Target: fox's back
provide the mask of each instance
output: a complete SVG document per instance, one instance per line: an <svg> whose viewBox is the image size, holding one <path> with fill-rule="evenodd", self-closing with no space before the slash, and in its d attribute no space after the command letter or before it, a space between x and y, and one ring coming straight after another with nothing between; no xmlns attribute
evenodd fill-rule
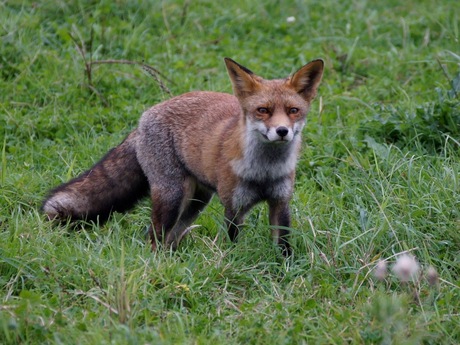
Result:
<svg viewBox="0 0 460 345"><path fill-rule="evenodd" d="M196 127L196 125L208 125L215 124L230 117L239 116L241 109L237 98L231 94L206 91L193 91L172 98L156 105L147 110L142 117L168 127L183 130L189 127Z"/></svg>

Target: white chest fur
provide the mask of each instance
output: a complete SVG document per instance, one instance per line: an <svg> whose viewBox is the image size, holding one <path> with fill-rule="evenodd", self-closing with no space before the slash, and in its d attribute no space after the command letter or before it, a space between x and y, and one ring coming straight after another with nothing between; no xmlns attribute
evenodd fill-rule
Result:
<svg viewBox="0 0 460 345"><path fill-rule="evenodd" d="M293 140L289 142L275 143L263 142L258 138L253 135L248 136L242 159L235 160L231 163L233 170L237 176L245 180L263 182L269 180L276 180L289 175L294 171L296 166L298 149L297 148L300 137L299 135L295 136Z"/></svg>

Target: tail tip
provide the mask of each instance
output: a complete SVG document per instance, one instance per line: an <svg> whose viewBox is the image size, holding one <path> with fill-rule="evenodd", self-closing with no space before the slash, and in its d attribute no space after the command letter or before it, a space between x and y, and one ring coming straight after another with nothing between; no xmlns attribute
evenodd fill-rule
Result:
<svg viewBox="0 0 460 345"><path fill-rule="evenodd" d="M60 220L73 219L78 212L78 205L73 198L69 195L61 192L50 196L43 202L41 209L42 211L50 221L55 220Z"/></svg>

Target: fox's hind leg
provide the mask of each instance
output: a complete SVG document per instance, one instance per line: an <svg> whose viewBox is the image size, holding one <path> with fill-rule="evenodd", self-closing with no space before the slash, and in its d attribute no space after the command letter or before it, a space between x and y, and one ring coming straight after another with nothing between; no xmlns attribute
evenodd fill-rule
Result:
<svg viewBox="0 0 460 345"><path fill-rule="evenodd" d="M178 220L181 213L181 209L186 195L184 190L181 184L171 180L171 184L167 186L155 184L151 185L152 211L151 219L152 223L149 232L153 250L156 250L158 243L162 243L167 235L175 225Z"/></svg>
<svg viewBox="0 0 460 345"><path fill-rule="evenodd" d="M191 199L186 199L185 201L186 205L183 210L181 214L179 219L173 228L167 235L165 240L165 244L170 246L175 250L181 240L188 232L188 228L198 216L203 209L209 202L213 194L211 191L204 187L198 186L197 185Z"/></svg>
<svg viewBox="0 0 460 345"><path fill-rule="evenodd" d="M178 153L182 149L176 146L175 137L168 126L161 117L164 115L153 112L145 113L141 119L139 126L139 140L137 141L136 154L143 171L149 182L152 201L152 213L151 226L149 232L152 243L152 249L156 250L158 243L175 246L183 235L185 230L197 216L202 208L206 205L211 197L212 193L197 184L196 178L190 175Z"/></svg>
<svg viewBox="0 0 460 345"><path fill-rule="evenodd" d="M162 243L176 248L180 240L185 234L184 232L210 200L213 193L202 187L197 187L195 180L189 176L178 181L169 181L167 188L158 184L153 184L151 190L152 204L152 226L149 231L153 250L157 249L157 243Z"/></svg>

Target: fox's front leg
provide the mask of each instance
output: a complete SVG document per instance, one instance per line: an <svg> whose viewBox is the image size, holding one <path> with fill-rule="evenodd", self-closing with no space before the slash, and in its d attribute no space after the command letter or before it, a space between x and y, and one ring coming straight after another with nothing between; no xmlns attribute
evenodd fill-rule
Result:
<svg viewBox="0 0 460 345"><path fill-rule="evenodd" d="M225 216L227 229L229 237L232 242L235 242L239 234L239 227L243 225L244 220L245 212L240 211L236 211L229 207L226 207L225 212Z"/></svg>
<svg viewBox="0 0 460 345"><path fill-rule="evenodd" d="M269 222L272 227L272 235L274 240L281 248L283 256L287 257L291 255L292 251L289 242L289 229L291 225L290 216L289 201L285 200L273 200L269 202Z"/></svg>

